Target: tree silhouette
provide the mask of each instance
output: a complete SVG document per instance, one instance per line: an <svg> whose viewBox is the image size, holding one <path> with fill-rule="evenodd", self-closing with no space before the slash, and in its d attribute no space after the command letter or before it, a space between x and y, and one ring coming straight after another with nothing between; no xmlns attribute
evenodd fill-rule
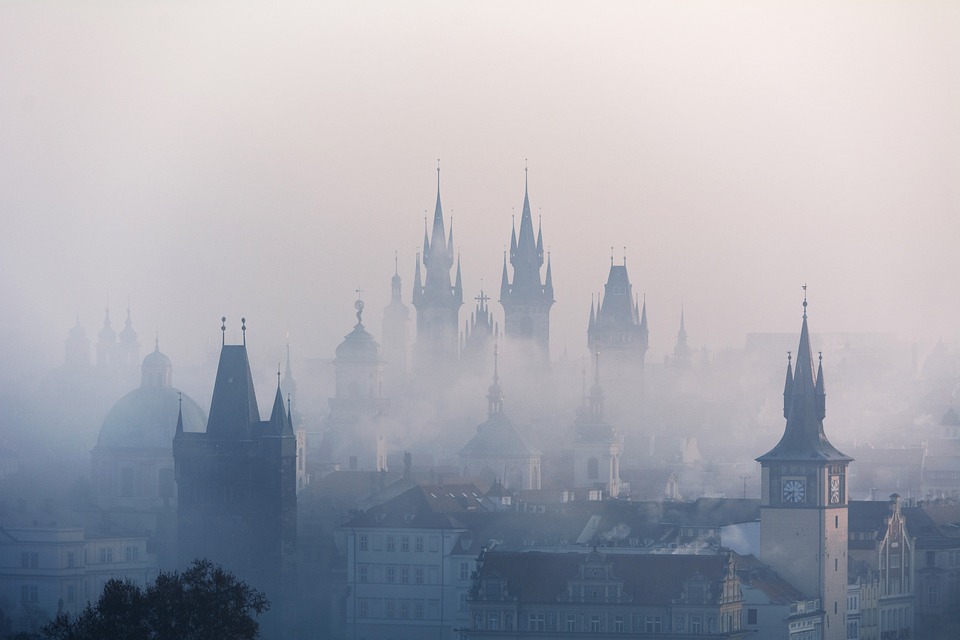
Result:
<svg viewBox="0 0 960 640"><path fill-rule="evenodd" d="M149 640L252 640L260 637L257 616L269 609L269 602L263 593L250 587L231 573L207 560L197 559L185 572L160 572L154 583L145 588L115 579L108 581L96 604L90 604L74 618L62 613L43 629L41 637L63 640L116 640L134 638Z"/></svg>

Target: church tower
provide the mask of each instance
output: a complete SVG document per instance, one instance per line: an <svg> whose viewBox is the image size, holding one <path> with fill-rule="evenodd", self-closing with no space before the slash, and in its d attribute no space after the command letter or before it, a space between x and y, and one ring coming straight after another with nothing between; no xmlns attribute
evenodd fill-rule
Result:
<svg viewBox="0 0 960 640"><path fill-rule="evenodd" d="M689 368L692 361L692 356L691 351L687 343L687 334L685 327L684 311L681 308L681 313L680 324L676 342L672 361L672 365L679 368Z"/></svg>
<svg viewBox="0 0 960 640"><path fill-rule="evenodd" d="M463 302L461 270L458 258L455 282L452 286L450 273L454 263L454 248L452 222L448 237L446 237L440 195L440 172L437 168L437 196L431 236L425 227L422 255L418 255L413 290L413 303L417 313L417 331L414 366L423 373L432 369L450 370L458 358L458 331L459 327L458 314ZM421 263L425 274L421 279Z"/></svg>
<svg viewBox="0 0 960 640"><path fill-rule="evenodd" d="M461 355L461 365L469 372L479 375L481 371L486 370L487 356L491 351L491 347L494 339L498 339L498 328L493 319L493 315L488 306L489 298L482 289L475 299L476 307L470 318L465 322Z"/></svg>
<svg viewBox="0 0 960 640"><path fill-rule="evenodd" d="M117 338L117 334L113 329L110 321L109 308L107 308L105 314L105 318L103 326L101 330L98 334L98 341L96 347L96 365L98 369L105 370L115 368L116 364Z"/></svg>
<svg viewBox="0 0 960 640"><path fill-rule="evenodd" d="M575 424L576 440L574 444L574 489L601 488L608 498L618 498L620 487L619 464L623 441L614 428L604 420L604 394L600 382L599 366L600 352L596 349L594 355L594 382L588 396L584 387L584 404L578 412Z"/></svg>
<svg viewBox="0 0 960 640"><path fill-rule="evenodd" d="M627 271L625 258L623 265L615 265L611 255L611 264L607 282L604 287L604 294L596 309L592 304L588 328L588 346L592 348L597 345L615 361L621 361L634 365L642 370L649 340L645 300L641 309L633 295L632 288Z"/></svg>
<svg viewBox="0 0 960 640"><path fill-rule="evenodd" d="M541 271L544 261L542 229L539 225L535 239L532 221L525 168L525 191L519 231L519 236L516 229L512 227L509 261L513 269L513 281L509 282L506 255L504 257L500 301L504 309L504 326L506 339L516 342L523 341L535 345L537 355L542 363L549 363L549 314L554 301L551 265L548 255L545 280L541 280Z"/></svg>
<svg viewBox="0 0 960 640"><path fill-rule="evenodd" d="M803 318L795 368L788 362L784 392L784 414L786 425L782 438L774 448L757 459L761 465L761 537L760 558L809 598L819 598L824 615L822 638L841 640L846 637L845 613L846 609L848 526L847 468L852 459L835 448L824 434L825 390L821 356L815 376L808 329L805 296Z"/></svg>
<svg viewBox="0 0 960 640"><path fill-rule="evenodd" d="M137 334L133 327L130 310L128 306L126 319L124 327L118 334L119 340L117 347L117 352L118 366L126 368L134 367L140 364L140 347Z"/></svg>
<svg viewBox="0 0 960 640"><path fill-rule="evenodd" d="M397 260L395 256L395 273L391 280L391 301L384 309L382 326L383 346L383 354L387 364L386 374L392 385L396 385L398 381L404 377L408 369L408 341L410 310L402 301L402 280L398 273Z"/></svg>

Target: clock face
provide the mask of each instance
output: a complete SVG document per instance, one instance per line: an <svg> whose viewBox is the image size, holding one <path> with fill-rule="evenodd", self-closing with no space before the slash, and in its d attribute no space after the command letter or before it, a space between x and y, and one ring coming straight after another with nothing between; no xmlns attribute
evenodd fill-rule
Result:
<svg viewBox="0 0 960 640"><path fill-rule="evenodd" d="M834 504L840 503L840 480L839 476L830 476L830 502Z"/></svg>
<svg viewBox="0 0 960 640"><path fill-rule="evenodd" d="M805 484L803 480L795 479L784 481L782 492L784 502L795 503L802 503L805 499Z"/></svg>

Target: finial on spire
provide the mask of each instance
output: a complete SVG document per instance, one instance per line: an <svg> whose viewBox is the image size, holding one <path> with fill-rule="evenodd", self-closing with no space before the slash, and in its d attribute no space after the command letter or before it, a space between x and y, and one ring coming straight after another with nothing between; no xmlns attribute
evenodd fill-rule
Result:
<svg viewBox="0 0 960 640"><path fill-rule="evenodd" d="M356 310L357 324L358 326L362 324L362 314L365 306L363 301L358 298L354 305ZM358 295L362 292L359 288L357 291Z"/></svg>
<svg viewBox="0 0 960 640"><path fill-rule="evenodd" d="M182 392L179 392L178 390L178 400L180 408L181 412L182 410Z"/></svg>
<svg viewBox="0 0 960 640"><path fill-rule="evenodd" d="M787 352L788 358L788 365L791 361L792 363L792 352L788 350Z"/></svg>
<svg viewBox="0 0 960 640"><path fill-rule="evenodd" d="M226 328L225 323L226 319L225 316L221 318L222 324L221 328L222 334L222 345L225 345L225 332Z"/></svg>
<svg viewBox="0 0 960 640"><path fill-rule="evenodd" d="M155 337L155 350L159 352L159 331L157 330Z"/></svg>
<svg viewBox="0 0 960 640"><path fill-rule="evenodd" d="M525 191L527 190L528 186L528 161L525 157L525 165L524 169L525 175Z"/></svg>
<svg viewBox="0 0 960 640"><path fill-rule="evenodd" d="M277 371L278 385L278 389L280 388L281 374L281 364L282 363L278 362Z"/></svg>
<svg viewBox="0 0 960 640"><path fill-rule="evenodd" d="M610 246L611 252L610 256L611 266L615 265L614 264L614 246Z"/></svg>
<svg viewBox="0 0 960 640"><path fill-rule="evenodd" d="M398 252L399 251L395 250L395 275L398 275Z"/></svg>
<svg viewBox="0 0 960 640"><path fill-rule="evenodd" d="M818 351L818 360L822 365L822 359L823 359L822 355L822 351Z"/></svg>
<svg viewBox="0 0 960 640"><path fill-rule="evenodd" d="M437 183L438 191L439 193L440 187L440 158L438 158L437 161L437 169L436 167L437 175Z"/></svg>
<svg viewBox="0 0 960 640"><path fill-rule="evenodd" d="M626 265L626 246L623 246L623 263L625 267Z"/></svg>
<svg viewBox="0 0 960 640"><path fill-rule="evenodd" d="M245 347L246 343L245 334L246 330L245 321L245 317L241 317L241 325L243 344Z"/></svg>
<svg viewBox="0 0 960 640"><path fill-rule="evenodd" d="M807 299L807 285L805 282L802 287L804 293L803 304L803 319L806 319L807 317L806 309L808 304Z"/></svg>

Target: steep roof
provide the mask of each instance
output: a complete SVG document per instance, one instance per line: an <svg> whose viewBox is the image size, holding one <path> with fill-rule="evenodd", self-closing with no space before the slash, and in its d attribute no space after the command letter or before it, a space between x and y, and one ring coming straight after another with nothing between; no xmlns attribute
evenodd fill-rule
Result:
<svg viewBox="0 0 960 640"><path fill-rule="evenodd" d="M260 422L260 417L247 352L245 345L224 345L221 351L206 433L214 438L232 438L247 439L251 438L253 425Z"/></svg>
<svg viewBox="0 0 960 640"><path fill-rule="evenodd" d="M780 461L848 462L853 460L835 448L826 437L822 421L825 416L825 397L822 362L815 378L806 311L807 303L804 299L804 311L795 369L792 374L788 371L784 394L784 414L787 420L783 436L775 448L756 459L761 462Z"/></svg>
<svg viewBox="0 0 960 640"><path fill-rule="evenodd" d="M476 434L459 452L460 457L475 458L501 458L510 459L536 457L541 455L540 451L529 445L517 431L507 416L501 412L489 414L487 421L480 425Z"/></svg>

